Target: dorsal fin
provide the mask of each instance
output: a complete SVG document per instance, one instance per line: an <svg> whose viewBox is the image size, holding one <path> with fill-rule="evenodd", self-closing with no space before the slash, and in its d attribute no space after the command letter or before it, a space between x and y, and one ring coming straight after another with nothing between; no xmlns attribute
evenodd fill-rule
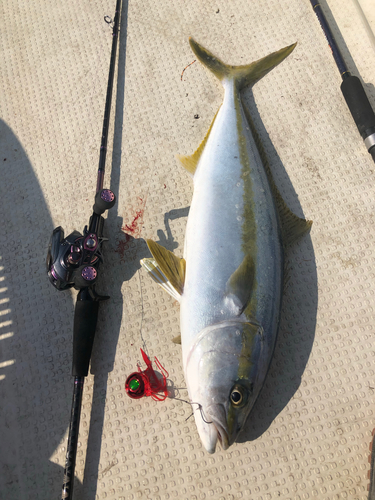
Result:
<svg viewBox="0 0 375 500"><path fill-rule="evenodd" d="M263 163L269 181L276 205L279 216L281 226L282 236L284 246L291 245L301 236L309 231L312 225L312 221L301 218L294 214L289 208L282 197L275 183L262 142L252 120L249 112L244 105L243 108Z"/></svg>
<svg viewBox="0 0 375 500"><path fill-rule="evenodd" d="M182 295L184 286L186 265L186 261L177 257L171 252L152 240L148 239L147 242L149 249L162 272L167 278L170 283L180 295Z"/></svg>
<svg viewBox="0 0 375 500"><path fill-rule="evenodd" d="M198 163L209 136L219 110L218 110L214 117L208 130L203 140L197 149L193 154L188 156L180 155L176 156L186 170L193 176L194 176Z"/></svg>

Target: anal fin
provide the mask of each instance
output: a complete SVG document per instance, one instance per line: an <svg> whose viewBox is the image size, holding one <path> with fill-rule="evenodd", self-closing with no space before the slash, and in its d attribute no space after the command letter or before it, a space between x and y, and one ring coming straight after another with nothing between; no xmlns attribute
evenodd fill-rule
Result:
<svg viewBox="0 0 375 500"><path fill-rule="evenodd" d="M286 204L281 195L275 185L274 189L274 193L280 221L282 234L282 238L285 245L291 245L302 236L310 231L312 225L312 221L301 218L294 214L289 208Z"/></svg>
<svg viewBox="0 0 375 500"><path fill-rule="evenodd" d="M284 246L291 245L303 235L309 232L312 225L312 221L301 218L294 214L289 208L285 202L277 187L272 174L264 147L248 110L244 105L243 108L261 158L267 175L274 198L278 213L280 222L283 242Z"/></svg>

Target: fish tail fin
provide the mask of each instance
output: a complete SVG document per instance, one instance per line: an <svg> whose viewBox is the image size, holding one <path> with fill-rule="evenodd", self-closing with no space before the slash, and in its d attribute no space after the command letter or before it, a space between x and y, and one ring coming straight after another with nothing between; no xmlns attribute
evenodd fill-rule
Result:
<svg viewBox="0 0 375 500"><path fill-rule="evenodd" d="M190 37L189 39L190 45L194 53L200 62L212 72L223 84L227 80L234 79L238 90L240 90L248 86L256 83L280 63L292 52L296 45L296 43L283 48L247 65L241 66L235 66L226 64Z"/></svg>

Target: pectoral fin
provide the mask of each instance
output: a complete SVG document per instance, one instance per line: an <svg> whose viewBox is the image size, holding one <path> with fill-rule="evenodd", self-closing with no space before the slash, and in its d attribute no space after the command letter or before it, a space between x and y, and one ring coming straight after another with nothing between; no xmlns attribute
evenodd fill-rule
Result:
<svg viewBox="0 0 375 500"><path fill-rule="evenodd" d="M228 299L230 299L237 310L237 314L240 315L244 310L250 300L253 287L253 283L255 272L253 259L250 255L246 255L238 268L233 273L230 277L226 285L226 295Z"/></svg>
<svg viewBox="0 0 375 500"><path fill-rule="evenodd" d="M180 296L183 293L186 265L185 259L181 259L177 257L171 252L166 249L152 240L147 240L148 247L162 273L170 284L177 292Z"/></svg>
<svg viewBox="0 0 375 500"><path fill-rule="evenodd" d="M158 284L168 293L176 300L180 301L181 296L175 288L171 284L168 279L161 270L158 265L154 258L145 258L141 260L141 265L156 283Z"/></svg>

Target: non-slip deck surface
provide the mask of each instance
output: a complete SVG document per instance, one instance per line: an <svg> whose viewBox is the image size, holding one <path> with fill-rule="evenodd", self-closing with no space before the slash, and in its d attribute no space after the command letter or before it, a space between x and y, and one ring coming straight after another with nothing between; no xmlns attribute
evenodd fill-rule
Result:
<svg viewBox="0 0 375 500"><path fill-rule="evenodd" d="M339 90L340 78L309 0L209 1L124 0L105 185L116 193L119 203L107 214L105 259L98 291L112 296L101 308L90 373L84 390L75 486L75 500L204 499L366 500L368 448L375 422L374 320L375 236L375 170ZM102 17L114 15L115 1L56 2L15 0L1 3L0 142L1 188L0 335L0 499L60 499L73 385L71 376L72 332L75 292L60 293L49 284L45 271L46 248L53 228L61 224L66 234L87 224L94 196L112 33ZM174 156L193 152L204 136L222 100L222 86L197 62L186 68L194 59L187 40L190 34L222 59L233 64L245 64L295 41L299 43L291 56L243 96L262 138L278 185L292 210L314 221L313 230L289 253L289 279L285 292L279 338L268 379L238 444L209 456L201 446L189 405L175 398L156 403L149 398L133 401L124 392L126 376L136 369L142 347L168 369L171 394L183 400L187 398L179 347L170 341L179 333L179 306L140 270L140 259L149 255L144 239L153 238L181 257L193 183ZM369 99L375 108L375 48L369 27L375 32L375 17L371 0L359 0L369 25L361 18L356 0L321 2L352 73L362 76Z"/></svg>

